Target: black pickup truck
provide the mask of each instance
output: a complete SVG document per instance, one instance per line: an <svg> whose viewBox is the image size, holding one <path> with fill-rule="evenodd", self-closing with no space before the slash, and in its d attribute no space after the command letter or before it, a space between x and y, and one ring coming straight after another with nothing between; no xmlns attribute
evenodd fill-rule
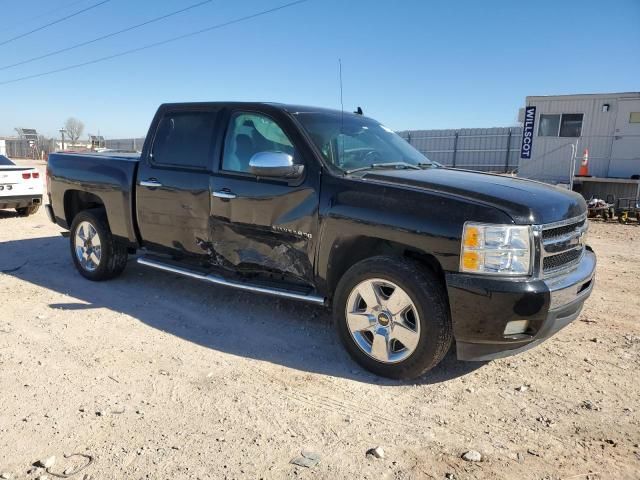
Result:
<svg viewBox="0 0 640 480"><path fill-rule="evenodd" d="M324 109L280 104L219 102L162 105L153 120L141 154L52 154L49 158L47 178L50 199L46 208L50 219L70 232L71 257L80 273L90 280L105 280L121 274L130 254L141 253L136 262L150 267L225 286L332 307L338 335L356 361L377 374L395 378L413 378L436 366L455 341L459 360L487 360L514 354L539 344L576 318L593 288L596 258L584 241L588 226L585 201L578 194L532 181L446 168L426 158L390 129L363 115Z"/></svg>

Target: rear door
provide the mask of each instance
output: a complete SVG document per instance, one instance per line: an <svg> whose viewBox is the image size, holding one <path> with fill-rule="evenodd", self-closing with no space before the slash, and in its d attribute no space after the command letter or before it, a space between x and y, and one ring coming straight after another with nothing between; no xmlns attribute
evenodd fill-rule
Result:
<svg viewBox="0 0 640 480"><path fill-rule="evenodd" d="M232 270L247 274L258 274L278 281L313 286L315 244L317 240L319 191L319 171L299 133L285 115L271 112L273 116L259 111L229 111L219 169L212 182L211 229L210 237L213 262ZM277 151L292 154L295 162L305 165L303 176L295 180L258 178L249 172L249 161L254 154L269 151Z"/></svg>
<svg viewBox="0 0 640 480"><path fill-rule="evenodd" d="M208 223L210 211L210 182L218 112L215 108L205 107L193 109L165 110L157 122L152 142L146 153L140 161L136 193L138 223L143 243L155 249L175 254L202 255L208 239Z"/></svg>
<svg viewBox="0 0 640 480"><path fill-rule="evenodd" d="M623 99L618 101L618 110L616 120L616 124L612 147L611 157L611 161L609 169L609 176L624 178L629 178L633 175L640 175L640 169L638 166L640 159L640 100L636 99Z"/></svg>

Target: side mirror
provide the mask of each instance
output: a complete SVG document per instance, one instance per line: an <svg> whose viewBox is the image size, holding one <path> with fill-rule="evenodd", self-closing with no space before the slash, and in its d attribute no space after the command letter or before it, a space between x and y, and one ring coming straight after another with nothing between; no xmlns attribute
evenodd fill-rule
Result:
<svg viewBox="0 0 640 480"><path fill-rule="evenodd" d="M295 178L301 176L304 170L304 165L298 165L293 163L293 156L283 152L279 152L265 151L254 154L251 158L249 164L249 172L257 176L264 177Z"/></svg>

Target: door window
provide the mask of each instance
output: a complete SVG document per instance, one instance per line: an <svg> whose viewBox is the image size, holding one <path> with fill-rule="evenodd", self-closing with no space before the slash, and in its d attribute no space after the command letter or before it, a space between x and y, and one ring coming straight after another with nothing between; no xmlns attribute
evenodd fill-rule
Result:
<svg viewBox="0 0 640 480"><path fill-rule="evenodd" d="M172 112L165 115L159 123L154 140L152 153L154 163L164 165L203 168L209 167L211 155L211 146L216 116L214 112Z"/></svg>
<svg viewBox="0 0 640 480"><path fill-rule="evenodd" d="M250 113L236 113L232 118L225 140L222 164L222 169L227 171L249 173L249 161L253 155L260 152L282 152L292 155L296 163L295 150L291 142L279 125L273 120L263 115Z"/></svg>

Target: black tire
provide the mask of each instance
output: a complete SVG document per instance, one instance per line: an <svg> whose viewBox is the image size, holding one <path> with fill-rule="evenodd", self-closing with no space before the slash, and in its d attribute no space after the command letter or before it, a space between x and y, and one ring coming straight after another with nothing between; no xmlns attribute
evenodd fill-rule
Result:
<svg viewBox="0 0 640 480"><path fill-rule="evenodd" d="M33 205L26 207L16 208L16 211L20 217L27 217L34 214L38 211L40 206L38 205Z"/></svg>
<svg viewBox="0 0 640 480"><path fill-rule="evenodd" d="M361 366L378 375L395 379L412 379L420 376L437 365L444 358L452 343L452 327L446 293L441 281L427 268L409 259L382 256L378 256L361 261L350 268L343 276L338 283L333 303L333 312L335 327L342 342L349 353ZM405 359L396 363L385 363L374 359L359 347L349 329L346 316L348 298L353 289L368 279L380 279L390 281L402 288L414 304L419 318L420 326L419 339L414 351Z"/></svg>
<svg viewBox="0 0 640 480"><path fill-rule="evenodd" d="M75 265L80 274L89 280L96 281L109 280L121 274L126 266L128 255L127 246L115 240L110 230L105 212L101 209L91 209L80 212L76 215L73 220L70 233L70 249L72 258ZM83 266L76 254L76 235L78 228L82 222L88 222L95 230L99 238L101 247L101 256L99 262L94 270L89 270Z"/></svg>

